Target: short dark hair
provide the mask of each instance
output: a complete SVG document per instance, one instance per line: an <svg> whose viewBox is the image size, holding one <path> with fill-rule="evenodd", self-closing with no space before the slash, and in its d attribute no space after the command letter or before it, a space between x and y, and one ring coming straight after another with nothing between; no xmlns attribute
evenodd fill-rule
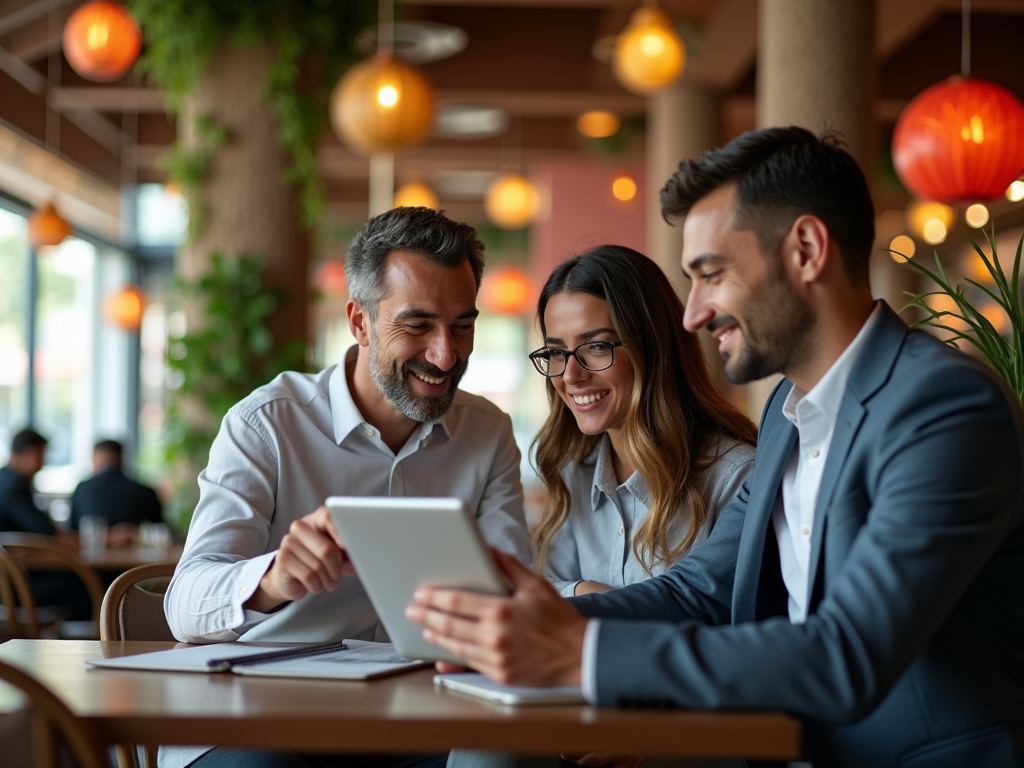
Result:
<svg viewBox="0 0 1024 768"><path fill-rule="evenodd" d="M684 160L661 192L662 213L669 222L683 218L699 200L726 184L735 183L738 193L734 227L754 231L762 252L772 252L798 216L809 213L821 219L838 245L847 277L855 285L865 285L868 280L868 268L874 237L874 208L863 172L844 147L841 135L829 129L818 136L803 128L790 126L763 129L746 133L723 147L705 152L698 161Z"/></svg>
<svg viewBox="0 0 1024 768"><path fill-rule="evenodd" d="M48 443L47 439L31 428L26 428L14 435L11 445L11 452L19 454L30 448L40 448L45 447Z"/></svg>
<svg viewBox="0 0 1024 768"><path fill-rule="evenodd" d="M435 264L455 269L468 260L472 267L477 289L480 285L484 268L483 245L472 226L447 218L443 212L423 207L399 207L370 218L354 237L347 250L345 265L345 273L350 297L365 307L375 322L379 302L387 296L388 288L385 277L385 265L388 255L394 252L409 252L414 253Z"/></svg>
<svg viewBox="0 0 1024 768"><path fill-rule="evenodd" d="M123 447L121 443L115 440L109 439L105 439L98 442L94 445L94 450L97 451L109 453L115 455L119 458L123 456Z"/></svg>

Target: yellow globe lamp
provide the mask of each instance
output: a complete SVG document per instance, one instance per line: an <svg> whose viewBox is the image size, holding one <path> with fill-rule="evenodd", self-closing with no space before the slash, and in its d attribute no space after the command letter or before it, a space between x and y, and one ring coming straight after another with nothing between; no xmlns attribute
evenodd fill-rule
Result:
<svg viewBox="0 0 1024 768"><path fill-rule="evenodd" d="M521 175L512 173L500 175L490 186L484 201L485 212L489 220L500 228L509 230L520 229L532 223L540 212L541 200L538 190L531 182Z"/></svg>
<svg viewBox="0 0 1024 768"><path fill-rule="evenodd" d="M577 128L581 134L589 138L603 138L614 135L619 129L621 122L617 114L613 112L601 110L593 110L581 114L577 120Z"/></svg>
<svg viewBox="0 0 1024 768"><path fill-rule="evenodd" d="M394 207L422 207L436 210L440 207L438 199L432 188L421 182L410 182L403 185L396 191L394 199Z"/></svg>
<svg viewBox="0 0 1024 768"><path fill-rule="evenodd" d="M911 204L907 210L907 223L913 233L928 243L934 245L941 243L945 240L950 228L955 220L955 212L951 207L937 202L919 201Z"/></svg>
<svg viewBox="0 0 1024 768"><path fill-rule="evenodd" d="M105 314L110 321L123 330L130 332L135 332L139 330L146 305L146 296L139 286L129 285L109 297L105 305Z"/></svg>
<svg viewBox="0 0 1024 768"><path fill-rule="evenodd" d="M1018 202L1024 199L1024 181L1018 179L1012 182L1008 187L1005 193L1006 198L1012 202Z"/></svg>
<svg viewBox="0 0 1024 768"><path fill-rule="evenodd" d="M968 207L965 212L965 221L973 228L982 228L989 220L990 216L988 208L984 205L980 203L975 203Z"/></svg>
<svg viewBox="0 0 1024 768"><path fill-rule="evenodd" d="M637 185L635 180L628 174L619 174L613 179L612 186L612 193L616 200L623 202L627 202L631 200L636 196L637 190Z"/></svg>
<svg viewBox="0 0 1024 768"><path fill-rule="evenodd" d="M662 90L680 78L685 66L686 54L682 42L672 27L671 20L665 12L655 7L642 6L634 12L627 26L616 39L613 61L613 70L618 80L628 89L638 94L645 95Z"/></svg>
<svg viewBox="0 0 1024 768"><path fill-rule="evenodd" d="M28 227L28 237L30 242L36 249L46 246L55 246L59 244L66 238L72 234L72 226L60 216L52 202L48 202L29 216Z"/></svg>
<svg viewBox="0 0 1024 768"><path fill-rule="evenodd" d="M381 54L351 67L336 86L331 97L330 117L335 132L349 147L362 154L398 152L425 139L432 125L434 96L432 85L420 71L387 54Z"/></svg>

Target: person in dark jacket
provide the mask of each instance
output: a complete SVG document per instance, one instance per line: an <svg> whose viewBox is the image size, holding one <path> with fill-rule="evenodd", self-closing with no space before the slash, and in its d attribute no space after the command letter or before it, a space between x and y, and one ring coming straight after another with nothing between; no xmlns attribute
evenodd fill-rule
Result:
<svg viewBox="0 0 1024 768"><path fill-rule="evenodd" d="M32 493L32 481L44 464L47 440L33 429L24 429L13 437L8 465L0 469L0 531L28 533L52 536L77 551L77 535L58 531L48 515L36 506ZM77 576L67 571L31 571L29 575L30 585L37 605L60 605L72 620L88 620L91 616L91 600L85 586Z"/></svg>
<svg viewBox="0 0 1024 768"><path fill-rule="evenodd" d="M44 464L47 441L43 436L31 429L24 429L14 436L8 465L0 469L0 531L21 532L54 535L58 532L48 516L36 506L32 494L32 481Z"/></svg>
<svg viewBox="0 0 1024 768"><path fill-rule="evenodd" d="M162 509L160 500L153 489L129 479L122 471L123 446L115 440L103 440L94 445L93 458L94 476L80 483L73 494L71 508L71 527L77 531L81 517L88 515L104 517L116 536L115 526L122 526L122 532L128 526L136 526L143 521L162 522Z"/></svg>

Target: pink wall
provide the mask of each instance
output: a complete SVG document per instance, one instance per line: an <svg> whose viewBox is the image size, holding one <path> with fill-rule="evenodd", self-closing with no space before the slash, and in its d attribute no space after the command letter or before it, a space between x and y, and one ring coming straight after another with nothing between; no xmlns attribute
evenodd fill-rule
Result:
<svg viewBox="0 0 1024 768"><path fill-rule="evenodd" d="M642 165L604 161L555 160L533 164L530 175L546 191L550 204L546 214L531 229L531 267L535 277L541 285L555 266L568 256L580 253L596 245L607 243L622 245L644 252L646 247L646 204L645 177ZM612 180L621 172L627 173L637 182L637 193L631 201L618 201L612 194Z"/></svg>

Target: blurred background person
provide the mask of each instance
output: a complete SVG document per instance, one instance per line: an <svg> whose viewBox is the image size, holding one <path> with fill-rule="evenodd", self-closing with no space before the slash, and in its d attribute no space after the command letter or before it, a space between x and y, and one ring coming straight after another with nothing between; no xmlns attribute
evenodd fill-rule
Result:
<svg viewBox="0 0 1024 768"><path fill-rule="evenodd" d="M135 482L123 473L123 446L116 440L103 440L95 444L92 457L94 476L81 482L74 491L71 504L71 528L78 530L82 517L93 516L104 518L110 527L108 543L114 545L124 543L134 538L139 524L145 521L156 523L163 522L161 501L152 487Z"/></svg>

